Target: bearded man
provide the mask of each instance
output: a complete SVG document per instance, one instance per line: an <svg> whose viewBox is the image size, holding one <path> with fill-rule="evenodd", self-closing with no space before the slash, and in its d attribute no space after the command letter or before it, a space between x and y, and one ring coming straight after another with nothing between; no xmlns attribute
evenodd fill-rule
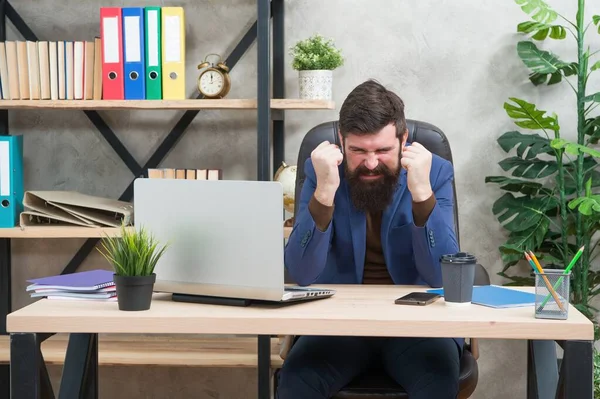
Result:
<svg viewBox="0 0 600 399"><path fill-rule="evenodd" d="M418 143L409 143L403 101L399 96L374 80L369 80L356 87L344 101L339 114L339 135L341 146L326 141L317 146L304 166L306 179L301 192L294 227L285 250L285 265L292 279L300 285L321 284L385 284L442 286L439 256L458 251L453 212L452 164L432 153ZM279 374L277 399L328 399L368 368L377 367L386 372L407 391L411 399L456 399L459 388L460 359L464 339L450 338L323 336L300 336L292 347Z"/></svg>

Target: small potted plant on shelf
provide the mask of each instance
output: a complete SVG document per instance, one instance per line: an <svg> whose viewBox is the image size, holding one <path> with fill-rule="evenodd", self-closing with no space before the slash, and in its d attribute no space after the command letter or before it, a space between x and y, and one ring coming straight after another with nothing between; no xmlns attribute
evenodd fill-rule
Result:
<svg viewBox="0 0 600 399"><path fill-rule="evenodd" d="M300 98L305 99L319 99L330 100L332 96L333 70L343 65L344 59L339 49L337 49L331 39L326 39L318 33L311 37L297 42L291 49L290 53L293 58L292 64L292 68L299 71L299 80Z"/></svg>
<svg viewBox="0 0 600 399"><path fill-rule="evenodd" d="M156 278L154 270L157 263L167 249L168 244L160 246L156 239L142 227L135 228L121 225L121 236L107 236L102 239L102 249L98 250L111 264L114 270L114 280L116 289L119 310L132 311L148 310L150 308L154 285Z"/></svg>

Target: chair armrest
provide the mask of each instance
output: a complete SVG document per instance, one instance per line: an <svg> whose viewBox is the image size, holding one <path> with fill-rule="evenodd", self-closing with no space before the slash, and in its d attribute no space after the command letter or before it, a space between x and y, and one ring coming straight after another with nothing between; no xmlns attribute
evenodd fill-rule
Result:
<svg viewBox="0 0 600 399"><path fill-rule="evenodd" d="M279 354L281 358L281 359L285 360L293 344L294 340L294 336L292 335L286 335L282 336L279 336L279 341L280 349Z"/></svg>
<svg viewBox="0 0 600 399"><path fill-rule="evenodd" d="M490 285L491 283L489 275L487 271L482 265L478 263L475 267L474 285Z"/></svg>

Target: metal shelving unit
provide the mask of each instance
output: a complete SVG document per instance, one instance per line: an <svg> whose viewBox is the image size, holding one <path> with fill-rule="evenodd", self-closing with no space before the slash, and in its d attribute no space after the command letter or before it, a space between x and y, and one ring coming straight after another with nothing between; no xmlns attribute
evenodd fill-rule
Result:
<svg viewBox="0 0 600 399"><path fill-rule="evenodd" d="M225 59L228 66L233 69L256 39L257 45L257 99L236 99L206 100L199 96L195 99L177 101L171 100L133 100L115 101L99 100L0 100L0 135L9 135L9 109L79 109L86 115L129 169L134 177L118 199L131 202L133 195L133 183L136 178L146 176L148 168L156 168L167 154L177 143L187 128L202 109L256 110L257 119L257 180L271 180L272 174L284 160L284 110L334 109L334 102L285 99L284 62L284 0L256 0L257 19ZM132 110L136 109L177 109L186 111L172 128L157 149L143 166L138 163L97 111L102 110ZM11 238L31 238L84 237L88 238L64 268L62 274L75 272L80 265L95 247L100 238L98 232L87 232L80 229L63 230L54 228L45 233L39 229L22 230L18 227L10 229L0 229L0 334L6 334L6 315L12 310L11 271ZM10 21L25 40L38 41L38 37L17 12L8 0L0 0L0 41L6 41L6 18ZM270 379L270 336L259 337L258 351L267 356L258 356L261 360L258 371L260 379ZM10 387L10 365L1 365L0 370L0 397L9 397ZM259 392L259 397L268 397L268 392ZM47 378L46 368L39 371Z"/></svg>

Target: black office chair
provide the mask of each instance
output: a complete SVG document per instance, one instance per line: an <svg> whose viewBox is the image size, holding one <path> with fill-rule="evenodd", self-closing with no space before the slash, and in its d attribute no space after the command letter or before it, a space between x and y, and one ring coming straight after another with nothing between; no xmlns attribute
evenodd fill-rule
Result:
<svg viewBox="0 0 600 399"><path fill-rule="evenodd" d="M407 392L382 370L376 369L367 372L359 376L335 395L332 399L408 399ZM303 165L317 145L326 140L339 144L338 121L333 121L320 124L309 131L304 138L301 144L298 157L295 191L295 198L298 199L305 179ZM451 149L445 134L440 129L426 122L407 120L407 125L409 132L408 142L418 142L432 152L453 163ZM458 399L466 399L472 395L477 385L478 379L478 368L477 361L479 354L477 339L467 339L461 359L460 378L460 391ZM476 268L475 285L489 285L490 281L488 273L479 263ZM285 359L286 355L294 341L293 337L285 337L282 341L281 357ZM456 197L456 192L454 188L454 215L457 237L460 246L458 212ZM298 201L295 201L295 215L298 210ZM277 385L277 372L274 378Z"/></svg>

